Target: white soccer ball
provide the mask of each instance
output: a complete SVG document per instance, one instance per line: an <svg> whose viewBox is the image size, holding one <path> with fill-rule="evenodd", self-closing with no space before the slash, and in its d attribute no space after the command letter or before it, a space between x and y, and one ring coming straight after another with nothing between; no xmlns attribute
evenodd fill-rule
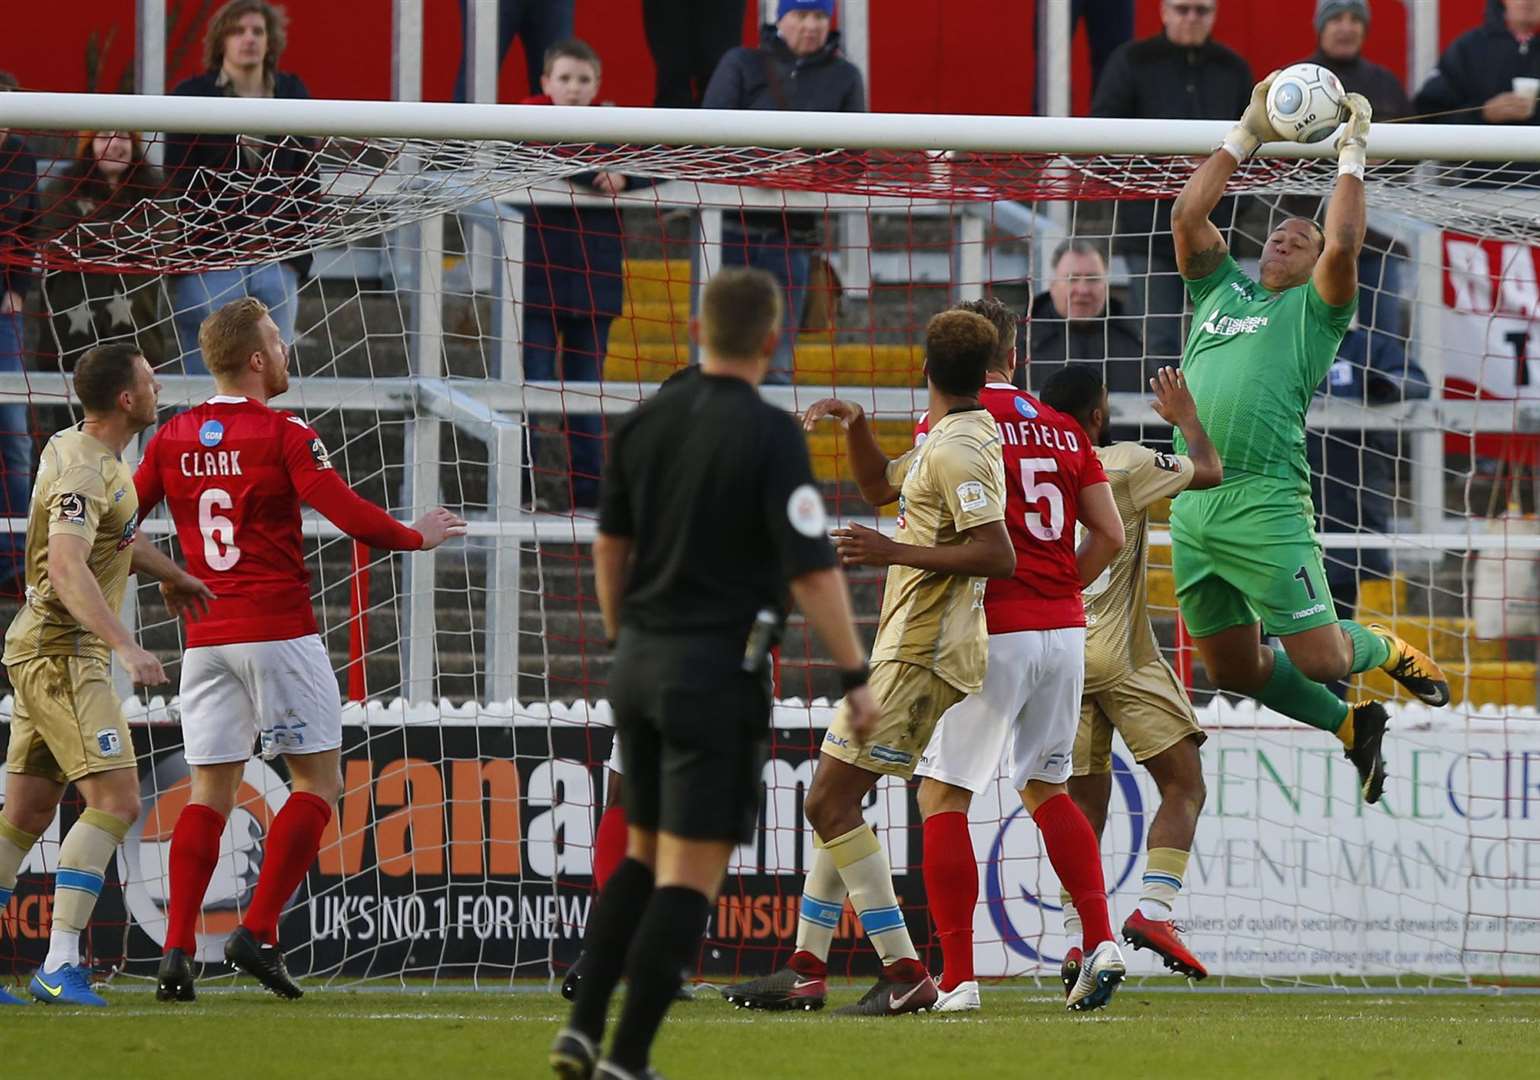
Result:
<svg viewBox="0 0 1540 1080"><path fill-rule="evenodd" d="M1328 138L1345 119L1345 90L1335 74L1317 64L1297 63L1283 70L1272 83L1266 100L1267 114L1270 122L1283 138L1300 143L1315 143Z"/></svg>

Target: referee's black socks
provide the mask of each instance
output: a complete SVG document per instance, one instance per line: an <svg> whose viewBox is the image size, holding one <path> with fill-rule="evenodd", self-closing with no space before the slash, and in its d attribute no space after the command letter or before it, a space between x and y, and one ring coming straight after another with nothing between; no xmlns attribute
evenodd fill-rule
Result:
<svg viewBox="0 0 1540 1080"><path fill-rule="evenodd" d="M627 955L654 890L654 872L636 859L626 858L614 871L593 906L587 923L584 945L590 967L578 987L571 1014L570 1027L590 1037L597 1045L602 1037L609 1000L626 966Z"/></svg>
<svg viewBox="0 0 1540 1080"><path fill-rule="evenodd" d="M608 1060L639 1075L647 1066L651 1044L684 979L684 972L693 966L712 902L698 891L680 885L656 888L637 929L626 970L628 992Z"/></svg>

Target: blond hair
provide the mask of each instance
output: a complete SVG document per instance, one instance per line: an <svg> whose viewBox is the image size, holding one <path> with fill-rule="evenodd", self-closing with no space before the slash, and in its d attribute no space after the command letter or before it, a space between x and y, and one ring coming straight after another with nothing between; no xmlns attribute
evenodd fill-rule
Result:
<svg viewBox="0 0 1540 1080"><path fill-rule="evenodd" d="M206 318L199 327L198 340L206 366L215 377L232 377L240 373L253 353L261 351L263 343L260 325L269 314L269 309L263 302L253 297L243 297L225 305Z"/></svg>

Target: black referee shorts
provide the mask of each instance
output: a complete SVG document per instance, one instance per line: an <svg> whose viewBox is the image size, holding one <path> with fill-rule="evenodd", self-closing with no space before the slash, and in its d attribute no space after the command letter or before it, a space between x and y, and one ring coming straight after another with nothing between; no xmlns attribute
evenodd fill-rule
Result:
<svg viewBox="0 0 1540 1080"><path fill-rule="evenodd" d="M755 676L741 670L744 643L713 637L658 635L625 628L619 637L610 684L610 699L622 744L623 800L629 825L697 840L751 841L756 830L770 730L771 694L768 675Z"/></svg>

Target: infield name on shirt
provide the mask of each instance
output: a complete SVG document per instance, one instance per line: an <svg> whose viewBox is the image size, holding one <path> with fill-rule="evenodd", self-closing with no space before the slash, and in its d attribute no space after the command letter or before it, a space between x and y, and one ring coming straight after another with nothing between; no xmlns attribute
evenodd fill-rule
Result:
<svg viewBox="0 0 1540 1080"><path fill-rule="evenodd" d="M1224 337L1255 333L1269 324L1268 316L1257 316L1253 315L1237 317L1225 315L1212 315L1200 326L1204 332Z"/></svg>
<svg viewBox="0 0 1540 1080"><path fill-rule="evenodd" d="M1061 428L1042 425L1031 421L1023 420L1011 422L996 421L1002 443L1008 446L1032 446L1056 449L1067 452L1079 452L1078 437L1072 432Z"/></svg>
<svg viewBox="0 0 1540 1080"><path fill-rule="evenodd" d="M243 475L239 462L240 449L227 451L191 451L182 453L179 460L181 472L187 477L239 476Z"/></svg>

